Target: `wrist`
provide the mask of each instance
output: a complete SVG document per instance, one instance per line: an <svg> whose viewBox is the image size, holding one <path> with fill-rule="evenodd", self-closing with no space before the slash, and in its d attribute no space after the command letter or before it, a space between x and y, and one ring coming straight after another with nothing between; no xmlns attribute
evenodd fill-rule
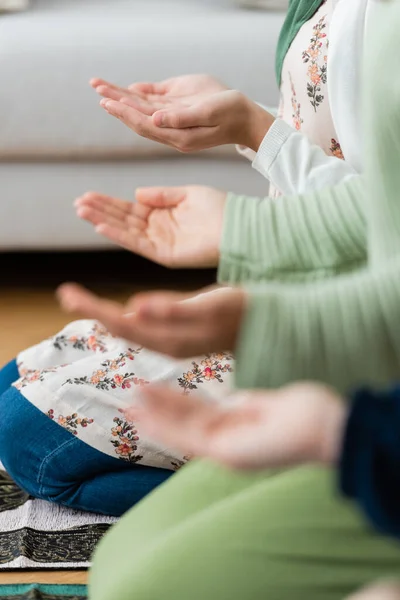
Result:
<svg viewBox="0 0 400 600"><path fill-rule="evenodd" d="M240 144L249 148L257 153L261 144L275 120L275 118L266 110L254 102L246 98L245 97L246 105L245 115L247 115L246 122L246 126L243 133L243 140Z"/></svg>
<svg viewBox="0 0 400 600"><path fill-rule="evenodd" d="M318 453L318 461L323 464L329 466L337 464L339 460L341 452L345 428L348 416L348 409L343 400L338 396L330 400L330 404L328 410L324 411L323 421L323 425L320 430L321 432Z"/></svg>

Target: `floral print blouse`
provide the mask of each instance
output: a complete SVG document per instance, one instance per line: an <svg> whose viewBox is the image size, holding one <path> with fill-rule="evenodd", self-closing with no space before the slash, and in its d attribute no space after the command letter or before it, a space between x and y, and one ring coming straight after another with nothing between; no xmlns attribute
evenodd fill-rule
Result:
<svg viewBox="0 0 400 600"><path fill-rule="evenodd" d="M63 330L52 337L20 353L17 360L20 377L14 384L23 396L49 418L73 436L117 460L174 470L178 469L187 461L187 457L150 439L141 431L140 422L129 422L125 417L123 410L140 402L141 390L151 382L164 383L185 395L195 392L201 394L206 401L219 402L229 394L233 385L233 358L229 353L212 354L189 360L176 360L141 348L113 336L96 321L83 320L70 323Z"/></svg>
<svg viewBox="0 0 400 600"><path fill-rule="evenodd" d="M332 119L327 86L329 50L329 28L333 12L333 0L325 0L318 10L308 22L303 25L290 47L283 63L281 90L281 99L278 116L287 123L304 134L314 143L322 148L329 155L344 159ZM274 189L270 195L278 195Z"/></svg>

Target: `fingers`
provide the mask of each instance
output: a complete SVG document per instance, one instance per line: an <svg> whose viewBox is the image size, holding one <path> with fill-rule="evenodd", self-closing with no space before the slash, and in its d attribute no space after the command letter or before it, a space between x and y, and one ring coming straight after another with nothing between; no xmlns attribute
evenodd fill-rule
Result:
<svg viewBox="0 0 400 600"><path fill-rule="evenodd" d="M154 328L149 327L146 335L141 335L140 331L135 328L135 315L127 315L126 307L122 306L121 304L100 298L77 284L64 284L57 290L57 296L63 309L67 312L72 312L77 313L87 318L96 319L109 329L111 333L124 339L136 342L153 350L152 340L161 340L161 344L165 343L166 333L164 329L160 329L157 333Z"/></svg>
<svg viewBox="0 0 400 600"><path fill-rule="evenodd" d="M125 307L120 303L100 298L77 284L63 284L57 291L57 297L63 309L69 313L77 313L86 318L95 319L100 322L114 335L138 344L142 346L140 332L136 336L135 315L127 315Z"/></svg>
<svg viewBox="0 0 400 600"><path fill-rule="evenodd" d="M144 322L126 306L107 300L101 299L76 284L65 284L59 288L57 295L62 306L66 312L78 313L84 317L98 320L114 335L131 341L150 350L177 358L186 358L209 352L214 350L208 348L209 340L204 340L202 329L197 327L179 326L169 322L161 323L156 321Z"/></svg>
<svg viewBox="0 0 400 600"><path fill-rule="evenodd" d="M94 192L89 192L80 197L75 200L75 207L80 211L84 208L90 208L96 210L104 215L104 220L99 222L108 222L110 217L118 221L122 221L128 225L136 226L143 229L151 212L151 208L134 203Z"/></svg>
<svg viewBox="0 0 400 600"><path fill-rule="evenodd" d="M112 216L118 219L124 218L132 212L133 203L128 201L95 192L88 192L77 198L74 203L75 207L79 208L83 206L89 206Z"/></svg>
<svg viewBox="0 0 400 600"><path fill-rule="evenodd" d="M161 107L170 102L167 98L164 97L168 90L166 85L162 83L135 83L130 85L126 88L121 86L116 85L106 80L99 78L92 78L89 82L90 86L98 93L106 98L117 100L120 100L124 95L131 99L131 94L143 100L158 102Z"/></svg>
<svg viewBox="0 0 400 600"><path fill-rule="evenodd" d="M212 147L217 144L214 140L210 140L210 134L208 128L188 129L174 129L157 127L152 121L152 117L148 116L126 104L112 100L108 100L103 99L100 104L111 115L117 118L139 135L148 139L170 146L184 153Z"/></svg>
<svg viewBox="0 0 400 600"><path fill-rule="evenodd" d="M127 89L123 87L114 84L99 78L95 78L90 80L89 84L95 89L95 91L106 98L119 99L127 93Z"/></svg>
<svg viewBox="0 0 400 600"><path fill-rule="evenodd" d="M120 230L123 229L127 229L127 223L123 220L119 220L95 208L88 206L83 206L81 207L77 207L76 211L77 215L80 219L84 220L90 223L96 227L102 224L106 223L111 226Z"/></svg>
<svg viewBox="0 0 400 600"><path fill-rule="evenodd" d="M108 82L100 78L98 78L94 77L96 78L92 78L89 80L89 84L92 88L96 89L98 86L103 85L108 85Z"/></svg>
<svg viewBox="0 0 400 600"><path fill-rule="evenodd" d="M119 303L101 299L81 286L72 283L62 285L57 291L57 297L63 309L69 313L71 312L78 313L86 317L97 319L109 328L111 332L120 330L120 321L123 320L124 313L123 306Z"/></svg>
<svg viewBox="0 0 400 600"><path fill-rule="evenodd" d="M129 86L128 89L133 92L140 93L147 95L162 95L166 93L167 89L166 85L162 82L157 83L145 82L138 82Z"/></svg>
<svg viewBox="0 0 400 600"><path fill-rule="evenodd" d="M96 92L101 96L105 98L110 99L117 101L121 100L121 98L126 94L126 90L118 89L119 88L103 85L96 87Z"/></svg>
<svg viewBox="0 0 400 600"><path fill-rule="evenodd" d="M148 188L138 188L136 191L136 198L139 203L154 208L167 208L176 206L184 200L188 189L184 187L150 187Z"/></svg>
<svg viewBox="0 0 400 600"><path fill-rule="evenodd" d="M76 213L78 217L91 223L96 226L105 223L119 229L125 229L136 226L142 229L145 229L145 221L134 216L132 203L113 198L92 192L90 192L75 200Z"/></svg>
<svg viewBox="0 0 400 600"><path fill-rule="evenodd" d="M179 321L180 322L190 322L195 320L198 313L198 309L197 304L193 303L182 304L187 301L197 299L199 292L190 292L188 293L165 291L159 292L147 292L136 295L128 307L137 313L138 319L142 319L146 321L167 322Z"/></svg>
<svg viewBox="0 0 400 600"><path fill-rule="evenodd" d="M214 412L212 407L208 406L200 400L194 397L188 397L163 386L149 386L143 389L143 406L137 413L135 409L128 409L125 413L128 418L134 420L136 415L140 419L141 427L152 437L187 454L194 455L200 455L204 453L204 438L202 434L204 429L204 424L208 422L210 412Z"/></svg>
<svg viewBox="0 0 400 600"><path fill-rule="evenodd" d="M79 198L74 202L78 212L84 209L92 209L103 215L104 219L99 222L109 222L112 218L115 222L120 222L127 226L131 226L145 228L147 220L152 210L149 206L139 205L135 203L117 200L106 196L102 197L98 195L89 195Z"/></svg>
<svg viewBox="0 0 400 600"><path fill-rule="evenodd" d="M125 104L139 111L148 116L152 116L156 112L161 109L165 107L165 102L160 102L155 99L144 99L132 93L131 95L127 96L126 94L119 97L112 98L121 101L121 103Z"/></svg>
<svg viewBox="0 0 400 600"><path fill-rule="evenodd" d="M153 123L158 127L162 127L174 129L184 129L196 127L205 127L214 126L211 121L209 112L199 104L192 107L175 109L161 110L154 113L153 118Z"/></svg>
<svg viewBox="0 0 400 600"><path fill-rule="evenodd" d="M109 223L102 222L96 226L96 232L118 245L132 252L155 262L159 262L154 245L152 243L146 236L142 226L139 221L137 227L130 226L126 228L119 227Z"/></svg>
<svg viewBox="0 0 400 600"><path fill-rule="evenodd" d="M143 222L146 223L153 209L152 207L138 202L137 202L133 204L132 209L132 215L139 219Z"/></svg>
<svg viewBox="0 0 400 600"><path fill-rule="evenodd" d="M260 410L247 411L249 415L240 407L229 407L228 397L224 407L215 404L207 403L194 395L186 396L163 386L152 386L145 387L142 394L143 402L141 407L128 409L124 412L127 418L133 421L139 418L141 427L151 437L185 453L194 456L211 458L229 467L242 468L248 467L248 460L238 447L237 440L247 427L254 423L256 427L260 417Z"/></svg>
<svg viewBox="0 0 400 600"><path fill-rule="evenodd" d="M137 133L143 137L146 137L150 139L155 139L154 136L157 128L151 123L151 118L139 111L126 104L112 100L104 99L99 104L110 114L116 117Z"/></svg>

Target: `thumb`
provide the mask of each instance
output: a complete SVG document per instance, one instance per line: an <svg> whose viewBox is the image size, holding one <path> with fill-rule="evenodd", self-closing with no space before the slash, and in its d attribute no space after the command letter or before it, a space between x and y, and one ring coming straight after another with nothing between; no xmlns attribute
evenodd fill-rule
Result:
<svg viewBox="0 0 400 600"><path fill-rule="evenodd" d="M160 110L154 113L153 117L153 123L158 127L176 129L184 129L196 127L206 127L212 125L209 117L209 113L202 105L198 105L187 108L183 107L178 109Z"/></svg>
<svg viewBox="0 0 400 600"><path fill-rule="evenodd" d="M145 188L138 188L136 191L136 198L137 202L144 204L152 208L168 208L176 206L185 199L187 191L185 187L149 187Z"/></svg>

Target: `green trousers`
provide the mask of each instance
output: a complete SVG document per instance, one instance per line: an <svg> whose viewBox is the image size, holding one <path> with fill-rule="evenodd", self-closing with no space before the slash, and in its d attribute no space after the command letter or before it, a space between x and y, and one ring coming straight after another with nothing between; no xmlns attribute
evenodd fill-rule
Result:
<svg viewBox="0 0 400 600"><path fill-rule="evenodd" d="M338 497L333 474L326 470L310 467L281 472L273 472L244 475L230 472L204 461L199 461L188 465L123 517L103 540L96 553L90 578L89 597L94 600L341 600L364 585L384 577L400 573L400 545L373 532L354 506Z"/></svg>

